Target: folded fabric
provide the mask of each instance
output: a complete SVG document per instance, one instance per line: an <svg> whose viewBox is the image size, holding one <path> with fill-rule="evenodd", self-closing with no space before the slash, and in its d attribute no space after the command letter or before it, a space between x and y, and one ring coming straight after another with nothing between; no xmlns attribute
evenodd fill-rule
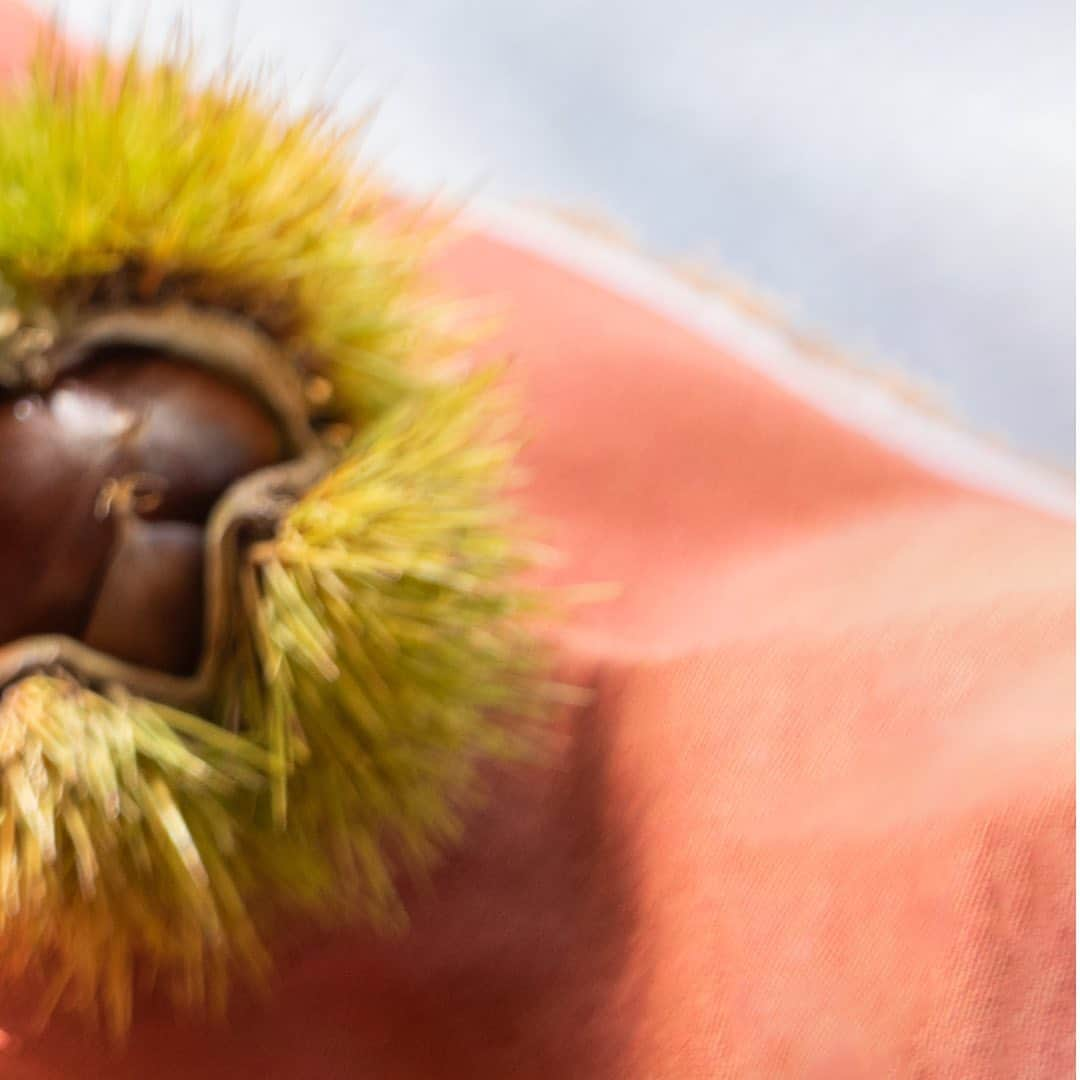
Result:
<svg viewBox="0 0 1080 1080"><path fill-rule="evenodd" d="M888 405L873 424L857 407L837 405L829 381L770 328L760 328L775 370L765 371L752 335L708 330L739 321L723 297L707 298L617 252L601 255L557 226L516 226L494 219L461 229L435 271L453 294L499 303L503 328L485 351L510 360L529 423L523 508L562 557L550 584L616 583L618 595L578 609L553 631L564 675L593 688L593 704L558 718L550 760L503 771L459 851L409 904L413 926L401 939L300 929L281 945L277 977L264 1001L237 999L225 1024L176 1023L166 1006L144 1002L123 1053L59 1015L42 1038L30 1037L16 991L0 999L2 1077L594 1077L598 1078L793 1077L1066 1077L1074 1062L1074 523L1053 481ZM33 42L32 18L0 4L0 78L17 72ZM782 382L823 387L798 395Z"/></svg>

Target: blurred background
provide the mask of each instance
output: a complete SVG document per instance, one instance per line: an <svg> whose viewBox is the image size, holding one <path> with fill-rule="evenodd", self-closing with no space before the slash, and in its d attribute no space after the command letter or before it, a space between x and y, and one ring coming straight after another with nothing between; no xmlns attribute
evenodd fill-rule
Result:
<svg viewBox="0 0 1080 1080"><path fill-rule="evenodd" d="M872 0L650 0L183 0L70 0L59 7L64 24L85 37L127 44L139 30L151 50L165 43L182 13L212 65L234 44L241 67L264 69L298 106L322 100L350 114L382 102L367 145L386 173L408 189L507 201L541 201L610 218L652 255L696 261L721 276L733 276L774 301L796 327L828 339L856 359L898 370L934 387L956 416L1034 457L1072 469L1074 453L1074 9L1070 0Z"/></svg>

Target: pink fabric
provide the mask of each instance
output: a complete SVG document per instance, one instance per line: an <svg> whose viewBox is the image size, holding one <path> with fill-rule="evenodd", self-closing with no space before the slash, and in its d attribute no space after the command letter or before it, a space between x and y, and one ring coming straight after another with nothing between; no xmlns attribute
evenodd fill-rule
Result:
<svg viewBox="0 0 1080 1080"><path fill-rule="evenodd" d="M1072 1075L1074 1023L1074 529L1071 523L946 483L828 420L694 334L553 264L481 235L462 235L438 269L455 293L500 298L509 316L492 354L512 354L534 438L523 457L532 479L523 501L567 558L552 582L621 582L620 598L582 610L557 632L564 671L596 689L593 707L559 721L553 762L501 776L490 804L429 890L412 899L413 931L399 942L362 933L300 934L283 946L279 977L268 1002L238 1001L226 1027L175 1022L161 1006L143 1003L126 1053L118 1058L73 1022L58 1021L40 1041L24 1041L17 999L0 1004L0 1022L13 1036L0 1061L3 1077L534 1078L862 1077L1057 1078ZM26 51L23 30L0 37L9 70Z"/></svg>

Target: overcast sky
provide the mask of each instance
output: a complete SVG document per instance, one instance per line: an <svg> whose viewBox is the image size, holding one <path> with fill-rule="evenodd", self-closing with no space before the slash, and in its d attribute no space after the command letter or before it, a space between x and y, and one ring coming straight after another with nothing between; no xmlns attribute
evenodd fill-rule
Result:
<svg viewBox="0 0 1080 1080"><path fill-rule="evenodd" d="M235 39L248 65L264 59L300 102L316 96L354 112L379 98L383 103L369 145L388 173L408 186L503 198L541 198L605 212L629 227L648 250L704 260L775 297L802 327L821 332L856 355L897 365L941 386L956 412L1032 453L1071 464L1074 435L1073 5L1067 0L819 0L543 0L302 0L67 0L66 23L88 35L125 41L144 16L148 41L161 43L178 11L184 11L210 59Z"/></svg>

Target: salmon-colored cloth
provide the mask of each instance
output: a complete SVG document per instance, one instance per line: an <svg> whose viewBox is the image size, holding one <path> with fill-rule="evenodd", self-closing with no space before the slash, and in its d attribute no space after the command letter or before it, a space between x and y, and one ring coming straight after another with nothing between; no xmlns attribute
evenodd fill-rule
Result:
<svg viewBox="0 0 1080 1080"><path fill-rule="evenodd" d="M1058 1078L1072 1075L1074 1051L1074 677L1073 524L942 481L817 413L698 336L560 267L482 235L463 235L439 268L457 294L500 298L508 321L492 352L513 355L534 439L524 455L532 480L523 501L567 558L553 581L622 583L621 598L579 611L557 634L565 672L596 689L593 707L561 719L553 761L506 776L431 889L412 899L413 931L398 942L360 932L303 938L286 946L268 1003L237 1002L226 1026L175 1022L163 1006L142 1004L125 1054L60 1018L39 1041L24 1038L17 1001L0 1007L11 1040L0 1055L2 1077L227 1078L674 1078ZM16 13L1 32L0 69L23 60L27 42Z"/></svg>

